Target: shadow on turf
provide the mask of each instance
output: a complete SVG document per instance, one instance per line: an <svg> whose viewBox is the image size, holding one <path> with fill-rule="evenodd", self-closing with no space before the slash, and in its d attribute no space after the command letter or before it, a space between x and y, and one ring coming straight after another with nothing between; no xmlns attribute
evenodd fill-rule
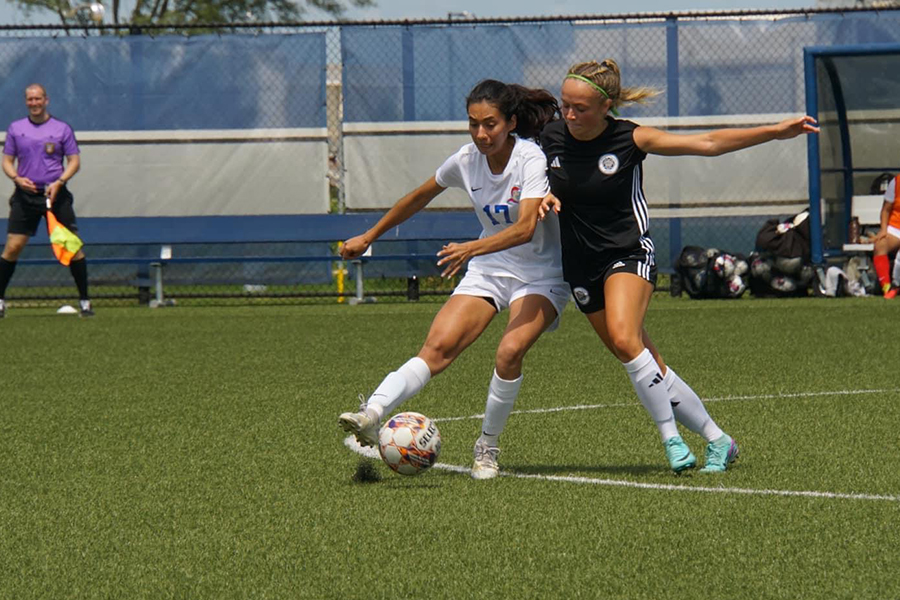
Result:
<svg viewBox="0 0 900 600"><path fill-rule="evenodd" d="M376 461L366 458L361 458L351 479L352 484L363 485L378 483L395 488L404 488L427 489L441 487L438 483L424 481L419 477L412 477L391 473L383 477L381 473L376 467Z"/></svg>

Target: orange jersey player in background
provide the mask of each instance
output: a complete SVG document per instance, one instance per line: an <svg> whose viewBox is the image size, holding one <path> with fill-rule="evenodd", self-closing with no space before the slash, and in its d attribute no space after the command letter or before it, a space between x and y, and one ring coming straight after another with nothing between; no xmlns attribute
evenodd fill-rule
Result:
<svg viewBox="0 0 900 600"><path fill-rule="evenodd" d="M880 228L874 243L874 253L873 262L880 286L885 298L892 299L897 295L899 289L891 284L889 255L897 252L900 247L900 174L889 183L886 191L880 217Z"/></svg>

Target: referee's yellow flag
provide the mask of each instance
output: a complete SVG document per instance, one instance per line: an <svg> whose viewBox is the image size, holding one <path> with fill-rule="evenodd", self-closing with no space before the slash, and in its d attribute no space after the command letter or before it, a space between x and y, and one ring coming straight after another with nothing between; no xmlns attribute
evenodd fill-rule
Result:
<svg viewBox="0 0 900 600"><path fill-rule="evenodd" d="M48 197L46 217L48 232L53 252L59 262L63 265L68 266L73 258L84 244L81 239L58 221L51 209L50 199Z"/></svg>

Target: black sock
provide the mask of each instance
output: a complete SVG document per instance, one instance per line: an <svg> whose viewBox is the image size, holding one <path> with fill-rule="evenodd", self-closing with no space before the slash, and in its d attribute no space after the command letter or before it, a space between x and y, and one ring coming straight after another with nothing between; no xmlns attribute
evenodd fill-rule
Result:
<svg viewBox="0 0 900 600"><path fill-rule="evenodd" d="M11 278L15 270L17 263L16 261L8 261L0 256L0 299L5 298L5 292Z"/></svg>
<svg viewBox="0 0 900 600"><path fill-rule="evenodd" d="M76 261L74 260L70 262L70 271L75 281L79 294L80 300L88 300L88 282L86 260L83 258Z"/></svg>

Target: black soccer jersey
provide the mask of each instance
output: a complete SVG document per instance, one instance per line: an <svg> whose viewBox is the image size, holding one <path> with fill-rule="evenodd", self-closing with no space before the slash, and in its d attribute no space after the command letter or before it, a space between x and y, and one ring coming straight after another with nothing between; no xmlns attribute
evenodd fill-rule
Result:
<svg viewBox="0 0 900 600"><path fill-rule="evenodd" d="M644 255L649 263L653 263L653 245L649 235L649 214L642 187L642 162L647 155L634 144L633 131L638 125L632 122L607 117L608 126L600 136L590 141L579 141L572 136L562 120L553 121L545 127L541 135L541 143L547 159L551 191L562 203L560 222L564 269L568 281L575 270L589 276L599 273L611 261L630 255Z"/></svg>

